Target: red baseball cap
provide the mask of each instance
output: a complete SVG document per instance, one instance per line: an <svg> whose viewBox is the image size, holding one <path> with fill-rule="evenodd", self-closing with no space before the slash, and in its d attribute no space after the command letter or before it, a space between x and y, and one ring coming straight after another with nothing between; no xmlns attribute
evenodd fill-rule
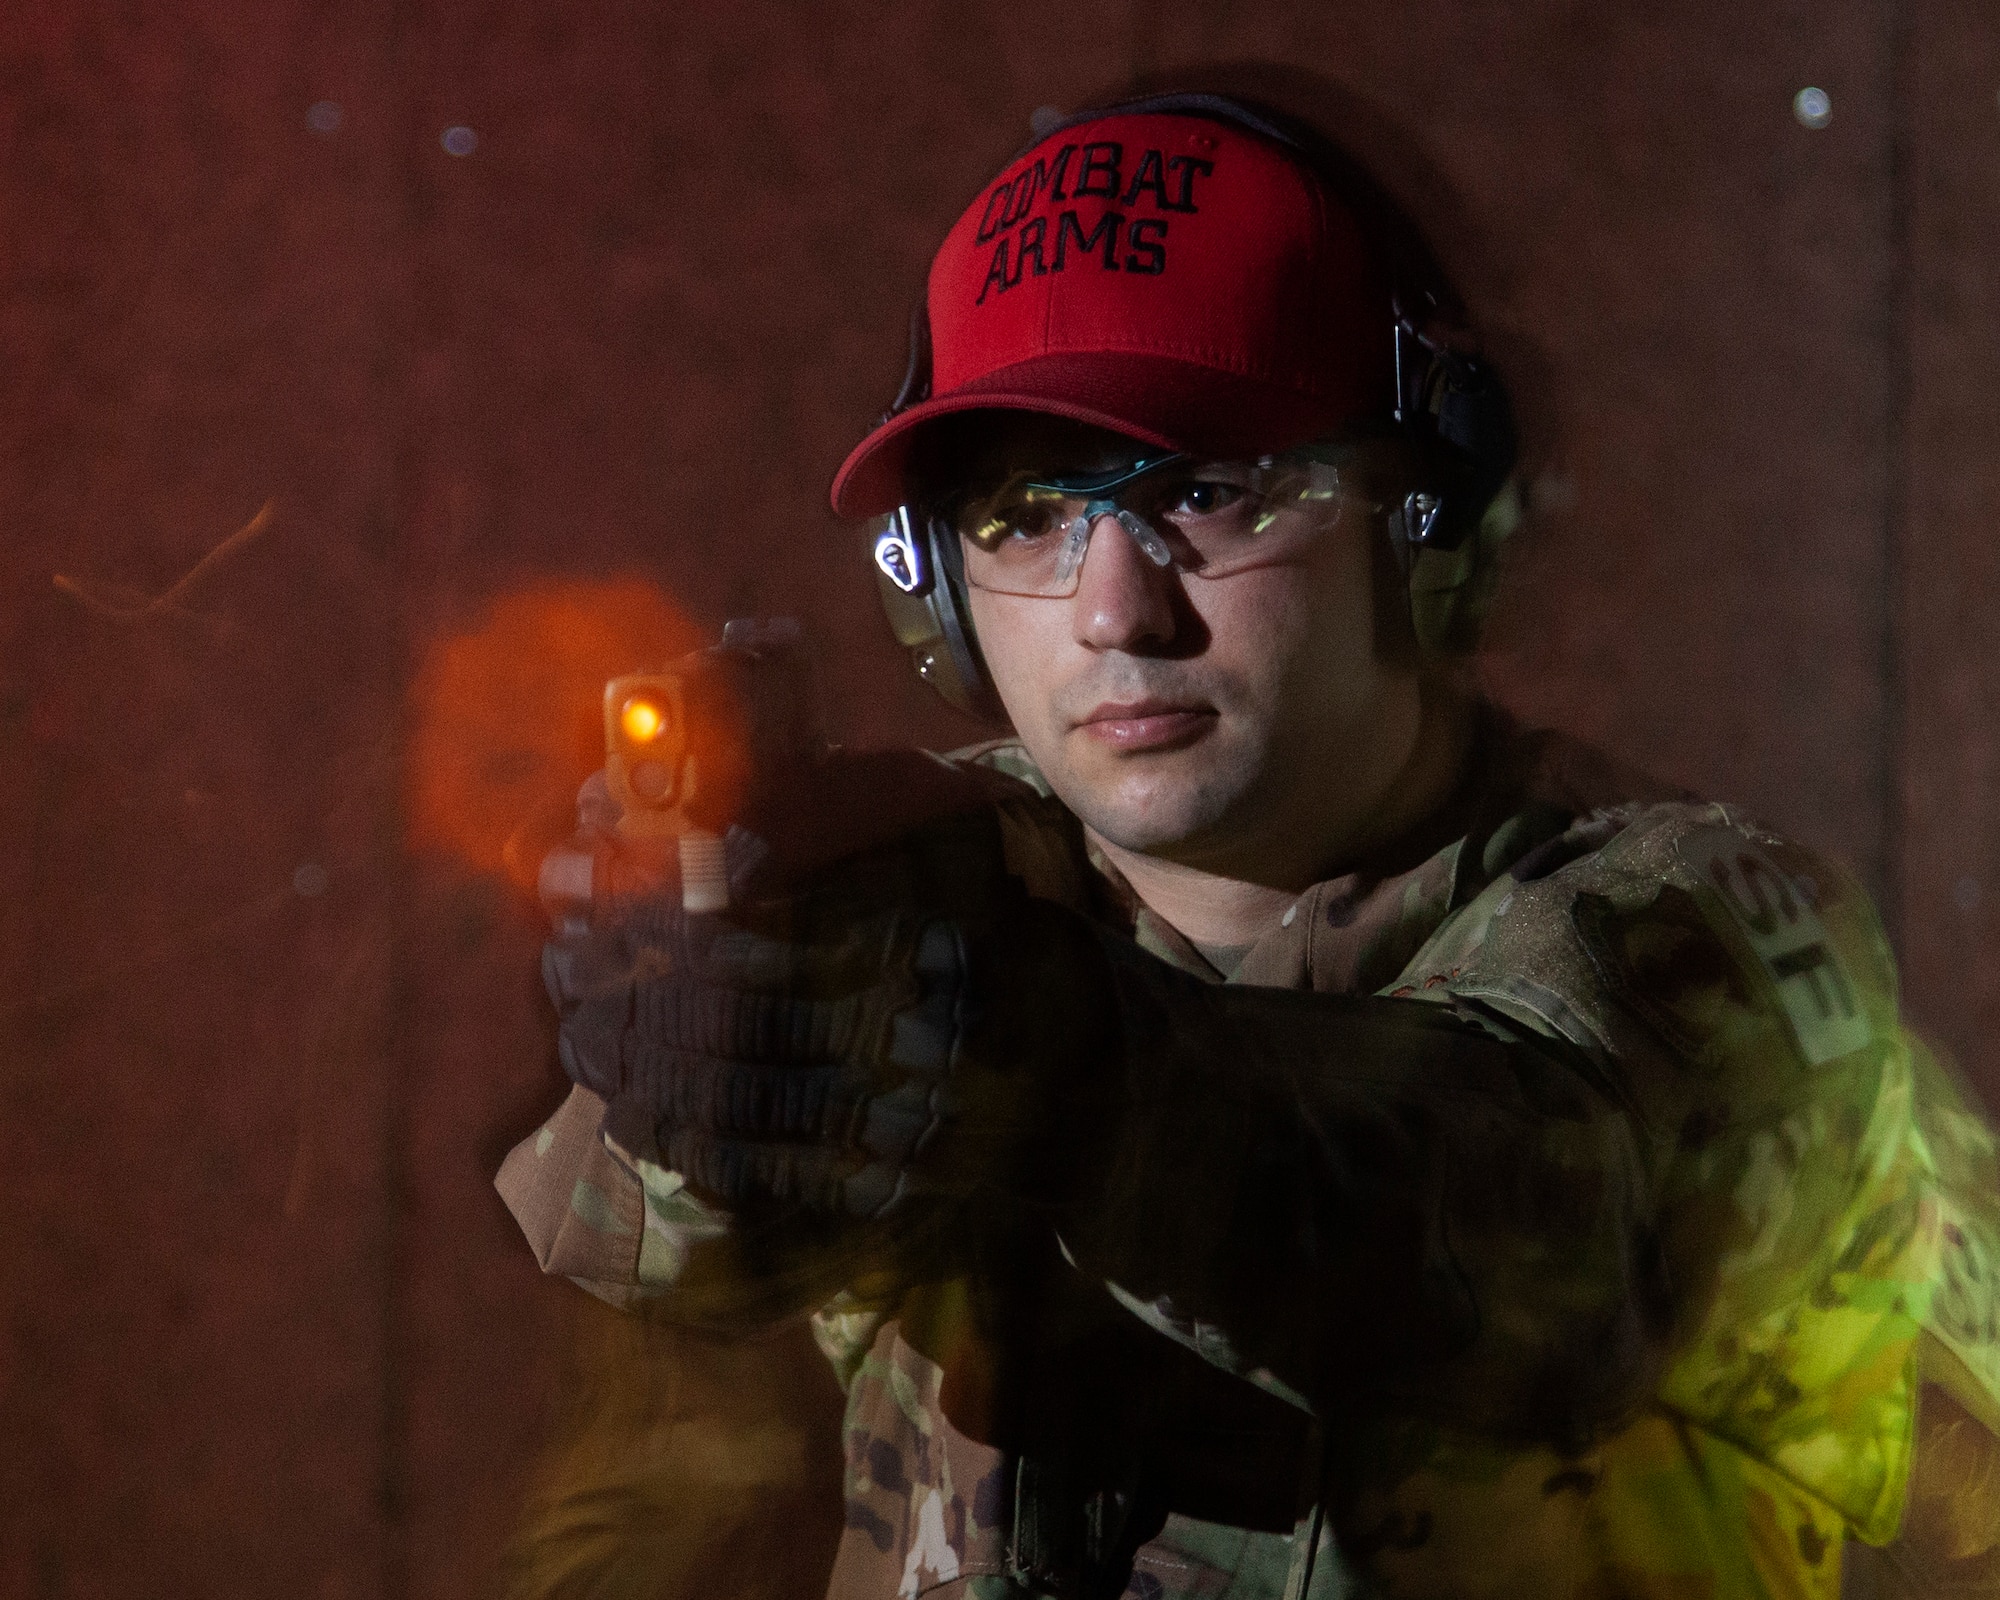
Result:
<svg viewBox="0 0 2000 1600"><path fill-rule="evenodd" d="M933 361L931 395L881 423L848 455L831 486L835 512L852 517L886 512L904 500L904 470L918 429L939 416L979 409L1027 410L1107 428L1151 446L1214 458L1285 449L1394 408L1392 288L1357 219L1297 155L1273 139L1195 112L1115 113L1056 130L1007 167L958 219L932 264L927 299Z"/></svg>

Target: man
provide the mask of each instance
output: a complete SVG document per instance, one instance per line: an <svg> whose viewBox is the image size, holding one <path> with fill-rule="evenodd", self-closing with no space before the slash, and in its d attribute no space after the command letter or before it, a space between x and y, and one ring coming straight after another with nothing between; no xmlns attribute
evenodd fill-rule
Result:
<svg viewBox="0 0 2000 1600"><path fill-rule="evenodd" d="M1496 379L1452 340L1449 294L1375 192L1306 130L1240 103L1184 96L1095 112L1048 133L979 195L945 241L929 279L930 362L835 480L837 510L889 516L874 547L898 629L953 698L1002 710L1014 736L957 757L966 787L937 818L807 870L780 802L751 818L766 864L740 863L741 908L719 922L610 892L570 904L549 964L575 1094L500 1175L544 1266L675 1320L738 1327L808 1309L848 1392L846 1514L834 1595L1832 1596L1868 1580L1900 1593L2000 1594L2000 1208L1992 1140L1947 1076L1897 1025L1891 963L1865 898L1833 867L1730 810L1666 793L1557 738L1526 736L1458 688L1447 654L1469 636L1511 515L1512 429ZM875 769L831 761L811 780L850 797ZM597 888L616 879L616 844L596 835Z"/></svg>

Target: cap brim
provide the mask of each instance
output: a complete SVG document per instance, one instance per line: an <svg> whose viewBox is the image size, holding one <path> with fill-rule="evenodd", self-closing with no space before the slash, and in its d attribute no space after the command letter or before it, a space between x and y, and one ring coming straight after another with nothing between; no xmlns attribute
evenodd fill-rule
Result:
<svg viewBox="0 0 2000 1600"><path fill-rule="evenodd" d="M1057 417L1122 434L1149 446L1209 457L1226 457L1286 449L1324 434L1357 413L1353 403L1329 394L1314 394L1171 357L1117 352L1043 355L1011 366L906 409L873 429L847 457L833 480L830 497L837 516L862 517L889 512L906 499L909 458L920 431L938 418L979 410L1023 411Z"/></svg>

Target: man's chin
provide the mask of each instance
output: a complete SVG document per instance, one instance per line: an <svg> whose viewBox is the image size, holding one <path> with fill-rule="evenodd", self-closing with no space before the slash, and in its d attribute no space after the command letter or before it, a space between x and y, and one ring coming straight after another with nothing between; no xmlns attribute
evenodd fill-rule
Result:
<svg viewBox="0 0 2000 1600"><path fill-rule="evenodd" d="M1117 772L1096 783L1079 774L1073 783L1059 787L1059 796L1095 834L1124 850L1174 857L1198 845L1228 823L1238 797L1237 786L1221 780L1220 776L1175 770L1162 770L1148 773ZM1168 764L1156 756L1147 763L1165 768Z"/></svg>

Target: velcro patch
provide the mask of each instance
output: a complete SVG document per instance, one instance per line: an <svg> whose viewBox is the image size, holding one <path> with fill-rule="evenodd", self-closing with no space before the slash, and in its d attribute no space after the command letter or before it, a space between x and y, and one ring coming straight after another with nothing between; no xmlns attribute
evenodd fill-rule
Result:
<svg viewBox="0 0 2000 1600"><path fill-rule="evenodd" d="M1719 908L1770 979L1803 1060L1817 1067L1865 1047L1872 1029L1855 986L1813 904L1812 891L1788 875L1762 848L1733 828L1713 827L1693 831L1676 842L1676 853L1708 893L1704 898Z"/></svg>
<svg viewBox="0 0 2000 1600"><path fill-rule="evenodd" d="M1608 896L1582 891L1571 904L1571 919L1601 977L1625 1007L1647 1021L1682 1058L1705 1072L1716 1072L1745 1049L1768 1037L1778 1025L1768 1016L1771 1007L1693 894L1668 882L1644 906L1622 906Z"/></svg>

